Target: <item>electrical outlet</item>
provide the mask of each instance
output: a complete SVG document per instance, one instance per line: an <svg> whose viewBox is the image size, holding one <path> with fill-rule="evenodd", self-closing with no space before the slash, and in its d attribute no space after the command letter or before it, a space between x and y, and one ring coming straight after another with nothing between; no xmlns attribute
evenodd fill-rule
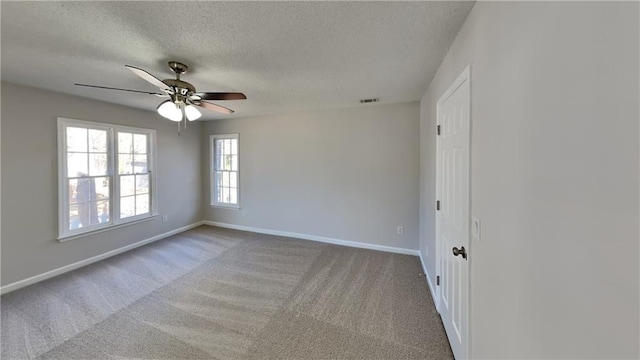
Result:
<svg viewBox="0 0 640 360"><path fill-rule="evenodd" d="M162 217L162 221L163 223L167 223L168 221L168 215L163 215Z"/></svg>
<svg viewBox="0 0 640 360"><path fill-rule="evenodd" d="M403 235L404 231L404 230L403 226L397 226L397 234L399 235Z"/></svg>

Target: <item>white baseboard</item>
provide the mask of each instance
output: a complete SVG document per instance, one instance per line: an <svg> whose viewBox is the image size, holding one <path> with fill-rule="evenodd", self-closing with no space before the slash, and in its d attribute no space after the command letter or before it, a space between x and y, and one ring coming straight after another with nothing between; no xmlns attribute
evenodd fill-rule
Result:
<svg viewBox="0 0 640 360"><path fill-rule="evenodd" d="M238 225L205 220L202 224L213 226L265 234L295 238L315 241L332 244L360 248L410 255L419 256L420 254L418 250L409 249L359 242L330 238L313 235L275 230Z"/></svg>
<svg viewBox="0 0 640 360"><path fill-rule="evenodd" d="M436 290L431 281L431 278L428 272L421 253L419 255L423 270L425 274L426 280L430 291L434 302L434 304L438 304L436 296ZM437 307L436 305L436 310L438 310Z"/></svg>
<svg viewBox="0 0 640 360"><path fill-rule="evenodd" d="M27 286L53 277L79 268L116 255L156 241L196 227L204 224L203 220L195 223L157 235L153 237L95 256L37 275L25 279L0 287L0 294L4 294Z"/></svg>

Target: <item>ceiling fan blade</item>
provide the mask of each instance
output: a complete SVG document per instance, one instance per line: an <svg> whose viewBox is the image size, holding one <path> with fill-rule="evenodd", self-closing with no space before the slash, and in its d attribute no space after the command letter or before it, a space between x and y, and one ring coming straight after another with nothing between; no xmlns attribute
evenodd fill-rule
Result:
<svg viewBox="0 0 640 360"><path fill-rule="evenodd" d="M166 94L163 94L155 92L143 91L127 89L109 87L93 85L75 83L77 84L73 84L77 86L90 87L94 88L103 89L114 90L131 92L147 94L152 95L162 96L166 96Z"/></svg>
<svg viewBox="0 0 640 360"><path fill-rule="evenodd" d="M197 97L201 100L241 100L246 99L246 96L242 93L218 92L203 92L199 93L194 93L192 96Z"/></svg>
<svg viewBox="0 0 640 360"><path fill-rule="evenodd" d="M202 107L206 109L225 114L233 114L234 110L215 104L205 101L201 101L197 102L193 102L193 104Z"/></svg>
<svg viewBox="0 0 640 360"><path fill-rule="evenodd" d="M160 80L146 71L142 69L132 66L128 65L124 65L128 68L134 73L143 79L155 86L163 90L169 90L169 87L164 83Z"/></svg>

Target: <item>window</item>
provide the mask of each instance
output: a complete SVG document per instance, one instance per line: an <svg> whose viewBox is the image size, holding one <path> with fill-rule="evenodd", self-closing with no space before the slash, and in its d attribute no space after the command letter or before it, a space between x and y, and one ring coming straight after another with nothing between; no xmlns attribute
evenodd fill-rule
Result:
<svg viewBox="0 0 640 360"><path fill-rule="evenodd" d="M144 133L122 132L118 132L118 164L119 188L120 218L123 219L146 214L149 214L150 192L149 180L150 176L148 169L148 150L149 135Z"/></svg>
<svg viewBox="0 0 640 360"><path fill-rule="evenodd" d="M153 186L154 176L152 169L155 138L155 131L93 122L58 118L59 201L59 235L60 239L154 216Z"/></svg>
<svg viewBox="0 0 640 360"><path fill-rule="evenodd" d="M229 135L211 135L211 150L212 166L211 183L211 205L215 206L239 209L239 157L238 134L233 134Z"/></svg>

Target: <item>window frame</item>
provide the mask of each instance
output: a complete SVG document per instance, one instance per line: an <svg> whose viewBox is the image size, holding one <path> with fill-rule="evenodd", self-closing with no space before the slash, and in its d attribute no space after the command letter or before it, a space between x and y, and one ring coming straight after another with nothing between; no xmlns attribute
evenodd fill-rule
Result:
<svg viewBox="0 0 640 360"><path fill-rule="evenodd" d="M241 207L241 193L240 189L241 179L240 169L241 157L239 133L233 134L218 134L210 135L210 162L209 160L210 168L210 207L235 210L239 210ZM215 177L217 159L215 142L219 139L235 139L237 142L237 157L238 169L236 170L237 182L237 204L217 203L217 189Z"/></svg>
<svg viewBox="0 0 640 360"><path fill-rule="evenodd" d="M57 155L58 177L58 241L64 241L78 237L151 219L157 217L156 167L156 130L98 122L57 117L57 132L58 148ZM77 127L89 129L106 130L107 134L106 148L107 162L107 171L105 177L109 179L109 221L85 228L69 229L69 192L67 168L67 127ZM124 218L120 218L120 175L118 171L119 154L117 135L122 132L148 135L147 148L147 172L149 176L149 213Z"/></svg>

